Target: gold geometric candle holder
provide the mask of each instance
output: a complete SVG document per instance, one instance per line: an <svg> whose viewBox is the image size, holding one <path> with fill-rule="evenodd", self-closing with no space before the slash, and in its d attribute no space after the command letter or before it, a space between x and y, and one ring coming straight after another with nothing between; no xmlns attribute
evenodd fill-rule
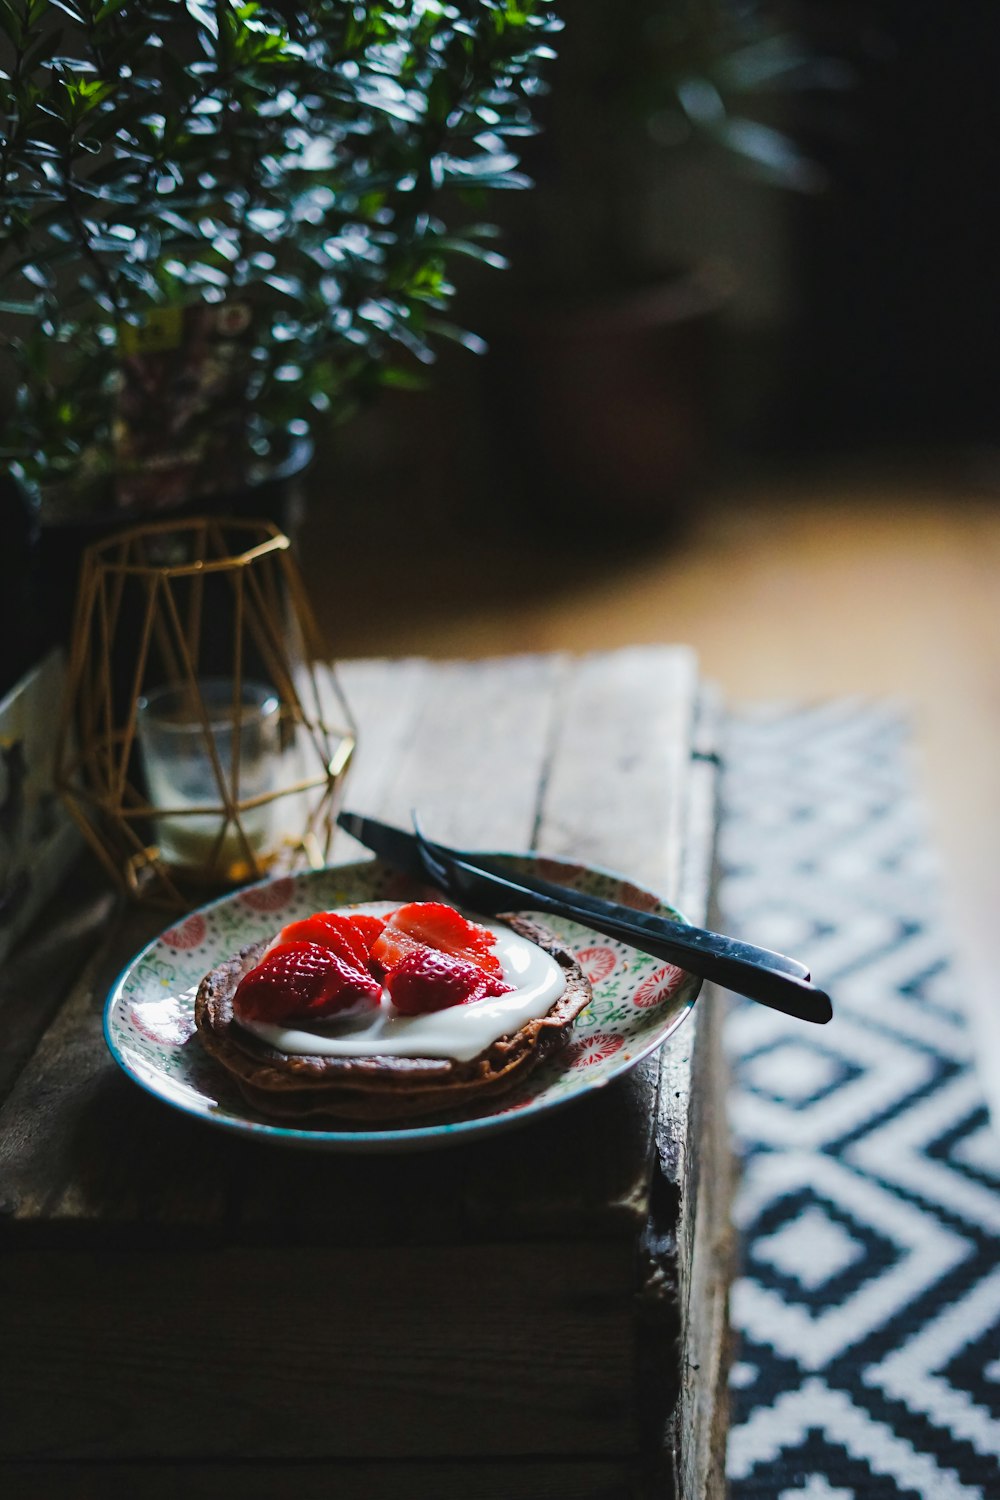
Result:
<svg viewBox="0 0 1000 1500"><path fill-rule="evenodd" d="M326 863L343 778L355 746L355 727L283 533L267 521L202 519L160 522L124 531L88 549L82 566L57 763L57 784L72 815L109 872L136 898L178 909L210 890L239 884L276 871Z"/></svg>

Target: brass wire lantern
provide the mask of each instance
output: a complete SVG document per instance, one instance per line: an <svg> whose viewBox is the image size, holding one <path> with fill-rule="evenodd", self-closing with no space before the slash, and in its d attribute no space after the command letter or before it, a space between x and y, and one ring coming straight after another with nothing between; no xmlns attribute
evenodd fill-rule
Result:
<svg viewBox="0 0 1000 1500"><path fill-rule="evenodd" d="M267 521L199 519L155 523L124 531L88 549L82 567L57 757L57 784L70 812L109 872L134 898L184 908L208 889L231 886L305 864L317 868L327 861L341 784L355 747L356 729L284 535Z"/></svg>

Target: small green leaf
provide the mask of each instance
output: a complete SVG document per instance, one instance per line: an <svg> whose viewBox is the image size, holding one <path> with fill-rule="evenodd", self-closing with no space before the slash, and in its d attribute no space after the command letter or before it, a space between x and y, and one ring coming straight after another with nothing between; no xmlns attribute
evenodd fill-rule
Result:
<svg viewBox="0 0 1000 1500"><path fill-rule="evenodd" d="M72 2L72 0L51 0L51 3L66 14L73 20L80 24L85 24L86 18L80 7Z"/></svg>
<svg viewBox="0 0 1000 1500"><path fill-rule="evenodd" d="M224 397L219 424L247 422L246 445L265 457L325 403L343 417L380 385L422 385L416 366L429 363L443 337L480 349L481 341L441 317L456 297L449 267L461 257L500 267L488 225L462 226L468 200L485 202L492 191L527 185L511 143L533 128L531 100L555 25L548 0L320 0L303 5L251 0L55 0L0 0L0 31L13 106L0 127L11 131L0 195L0 247L7 263L19 433L32 435L23 467L33 483L79 471L85 460L105 472L113 467L119 322L136 323L152 308L245 302L255 310L246 388ZM38 295L16 296L19 275Z"/></svg>

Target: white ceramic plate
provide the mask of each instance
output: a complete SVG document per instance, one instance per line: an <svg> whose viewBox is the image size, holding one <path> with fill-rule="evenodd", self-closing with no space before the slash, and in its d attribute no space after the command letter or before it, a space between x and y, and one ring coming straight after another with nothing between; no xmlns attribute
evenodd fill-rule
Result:
<svg viewBox="0 0 1000 1500"><path fill-rule="evenodd" d="M445 1123L374 1129L330 1129L272 1123L248 1105L223 1070L201 1048L194 1027L194 996L203 974L248 944L273 935L287 922L321 909L367 900L440 899L440 893L421 888L375 859L252 885L200 909L157 938L130 962L111 990L103 1017L106 1042L117 1063L133 1081L171 1106L221 1128L284 1145L335 1151L398 1151L448 1145L518 1125L610 1083L662 1044L688 1014L700 990L700 979L572 922L546 916L545 920L574 953L593 984L593 999L575 1021L569 1043L509 1093ZM684 920L656 896L611 873L533 856L495 855L498 861L634 908Z"/></svg>

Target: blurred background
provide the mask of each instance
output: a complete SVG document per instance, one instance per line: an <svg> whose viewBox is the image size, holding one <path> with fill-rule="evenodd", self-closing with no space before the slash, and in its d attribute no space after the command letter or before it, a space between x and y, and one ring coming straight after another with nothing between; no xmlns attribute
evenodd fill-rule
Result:
<svg viewBox="0 0 1000 1500"><path fill-rule="evenodd" d="M509 271L471 265L461 288L461 320L490 344L481 358L456 347L417 392L392 392L327 439L312 472L301 555L336 653L470 655L558 649L591 650L637 641L686 640L731 702L866 695L897 697L914 716L921 778L949 878L951 906L983 1037L1000 1061L990 941L1000 894L993 835L1000 822L1000 451L998 447L999 180L993 164L999 109L1000 11L986 0L945 9L938 0L809 0L783 7L636 0L624 15L615 0L579 0L570 7L541 115L545 129L524 152L534 191L493 196Z"/></svg>

